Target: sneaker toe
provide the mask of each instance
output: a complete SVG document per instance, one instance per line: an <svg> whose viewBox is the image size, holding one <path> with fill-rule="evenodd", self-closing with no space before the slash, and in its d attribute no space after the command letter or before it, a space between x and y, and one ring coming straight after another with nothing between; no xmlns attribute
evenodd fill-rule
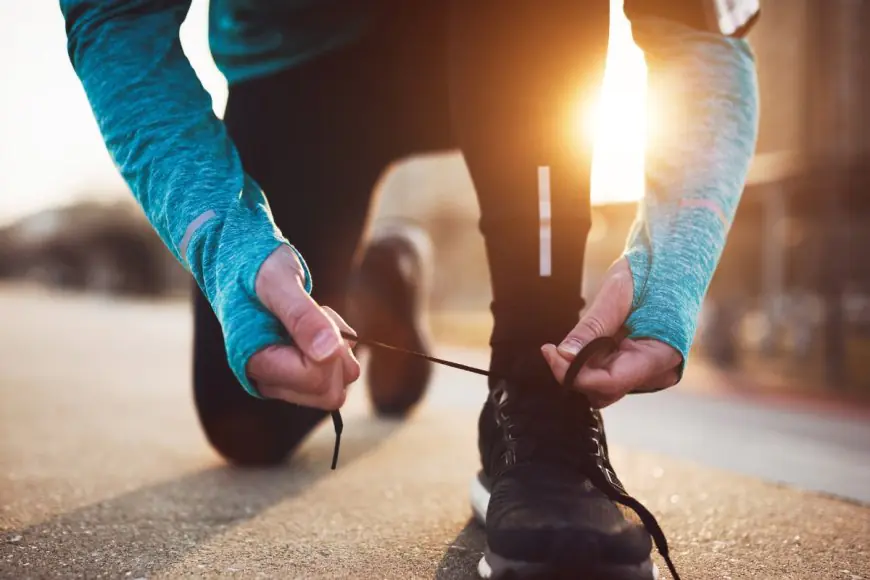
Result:
<svg viewBox="0 0 870 580"><path fill-rule="evenodd" d="M573 482L566 478L501 478L493 490L487 517L487 538L489 549L508 559L526 562L544 562L569 564L575 566L594 567L598 565L630 565L644 562L649 559L652 548L651 538L643 527L627 520L619 509L602 493L585 482ZM535 498L519 502L513 498Z"/></svg>

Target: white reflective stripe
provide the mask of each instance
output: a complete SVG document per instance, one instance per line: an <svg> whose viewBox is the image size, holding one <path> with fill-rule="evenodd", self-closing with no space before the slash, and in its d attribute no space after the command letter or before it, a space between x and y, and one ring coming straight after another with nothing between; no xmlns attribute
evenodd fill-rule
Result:
<svg viewBox="0 0 870 580"><path fill-rule="evenodd" d="M552 273L551 238L552 238L551 221L550 166L539 166L538 171L539 216L539 232L540 250L539 273L541 277L550 277Z"/></svg>
<svg viewBox="0 0 870 580"><path fill-rule="evenodd" d="M216 217L216 212L210 209L201 214L190 223L179 245L179 252L185 263L187 262L186 253L189 242L193 235L203 224Z"/></svg>

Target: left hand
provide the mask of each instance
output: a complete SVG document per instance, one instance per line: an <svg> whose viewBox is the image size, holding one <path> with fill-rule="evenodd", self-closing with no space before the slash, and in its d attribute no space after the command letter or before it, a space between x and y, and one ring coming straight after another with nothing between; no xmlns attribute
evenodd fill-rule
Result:
<svg viewBox="0 0 870 580"><path fill-rule="evenodd" d="M677 369L683 357L676 349L655 339L624 339L623 327L630 313L633 299L633 280L627 260L621 257L606 273L600 291L579 322L558 347L551 344L542 346L542 352L557 379L562 382L571 362L579 351L593 339L603 336L612 336L618 341L618 349L609 355L594 357L580 370L573 386L587 395L592 405L598 409L612 404L633 391L656 390L672 386L678 381Z"/></svg>

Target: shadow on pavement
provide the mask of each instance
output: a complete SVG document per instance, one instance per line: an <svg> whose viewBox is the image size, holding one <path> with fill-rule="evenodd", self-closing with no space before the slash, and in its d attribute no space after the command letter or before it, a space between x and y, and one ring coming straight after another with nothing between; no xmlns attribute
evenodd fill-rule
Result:
<svg viewBox="0 0 870 580"><path fill-rule="evenodd" d="M30 527L4 532L5 542L0 542L0 577L32 578L57 577L122 577L141 578L155 573L181 560L210 537L230 531L233 526L255 517L270 507L303 491L318 480L329 475L332 439L319 439L308 444L286 466L268 469L241 469L223 465L143 488L56 517ZM338 469L360 458L401 427L404 423L363 417L346 422Z"/></svg>
<svg viewBox="0 0 870 580"><path fill-rule="evenodd" d="M464 580L478 579L477 566L485 548L486 539L484 529L472 518L460 532L447 549L438 566L435 576L436 580Z"/></svg>

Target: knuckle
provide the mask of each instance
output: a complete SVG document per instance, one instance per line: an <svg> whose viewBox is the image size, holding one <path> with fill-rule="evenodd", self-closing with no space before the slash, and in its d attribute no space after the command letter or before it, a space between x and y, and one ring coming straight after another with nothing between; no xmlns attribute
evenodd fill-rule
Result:
<svg viewBox="0 0 870 580"><path fill-rule="evenodd" d="M360 378L361 374L361 367L359 363L355 362L351 368L351 372L349 378L349 382L355 382Z"/></svg>
<svg viewBox="0 0 870 580"><path fill-rule="evenodd" d="M603 336L605 333L605 327L600 318L594 315L589 315L583 319L581 326L592 335L595 337Z"/></svg>
<svg viewBox="0 0 870 580"><path fill-rule="evenodd" d="M610 389L607 387L597 383L591 383L583 381L578 378L578 382L584 393L591 397L601 398L610 394Z"/></svg>
<svg viewBox="0 0 870 580"><path fill-rule="evenodd" d="M613 383L613 384L598 385L597 387L593 389L600 397L605 398L610 398L618 395L626 390L625 386L618 384Z"/></svg>
<svg viewBox="0 0 870 580"><path fill-rule="evenodd" d="M603 409L610 406L618 400L618 398L608 397L603 397L597 398L592 402L593 407L599 409Z"/></svg>
<svg viewBox="0 0 870 580"><path fill-rule="evenodd" d="M331 386L329 382L322 380L312 381L309 391L313 394L319 396L326 396L330 391Z"/></svg>
<svg viewBox="0 0 870 580"><path fill-rule="evenodd" d="M603 409L606 405L604 400L598 397L593 396L589 396L588 399L591 406L595 409Z"/></svg>
<svg viewBox="0 0 870 580"><path fill-rule="evenodd" d="M298 397L298 393L284 385L273 385L269 384L258 388L258 391L262 397L271 400L276 400L295 403Z"/></svg>
<svg viewBox="0 0 870 580"><path fill-rule="evenodd" d="M276 391L273 386L269 385L262 385L254 384L255 387L260 395L268 399L280 398L276 395Z"/></svg>
<svg viewBox="0 0 870 580"><path fill-rule="evenodd" d="M335 410L340 408L344 404L346 397L346 391L342 388L333 388L322 397L324 407L329 410Z"/></svg>
<svg viewBox="0 0 870 580"><path fill-rule="evenodd" d="M288 325L290 330L297 328L303 321L305 318L308 310L301 301L294 300L286 302L280 309L279 315Z"/></svg>
<svg viewBox="0 0 870 580"><path fill-rule="evenodd" d="M248 377L255 381L269 380L270 375L274 374L275 364L275 350L273 346L268 346L251 356L248 361L245 369Z"/></svg>
<svg viewBox="0 0 870 580"><path fill-rule="evenodd" d="M251 357L246 365L245 372L252 381L255 381L262 378L264 373L264 365L261 357L258 353Z"/></svg>

